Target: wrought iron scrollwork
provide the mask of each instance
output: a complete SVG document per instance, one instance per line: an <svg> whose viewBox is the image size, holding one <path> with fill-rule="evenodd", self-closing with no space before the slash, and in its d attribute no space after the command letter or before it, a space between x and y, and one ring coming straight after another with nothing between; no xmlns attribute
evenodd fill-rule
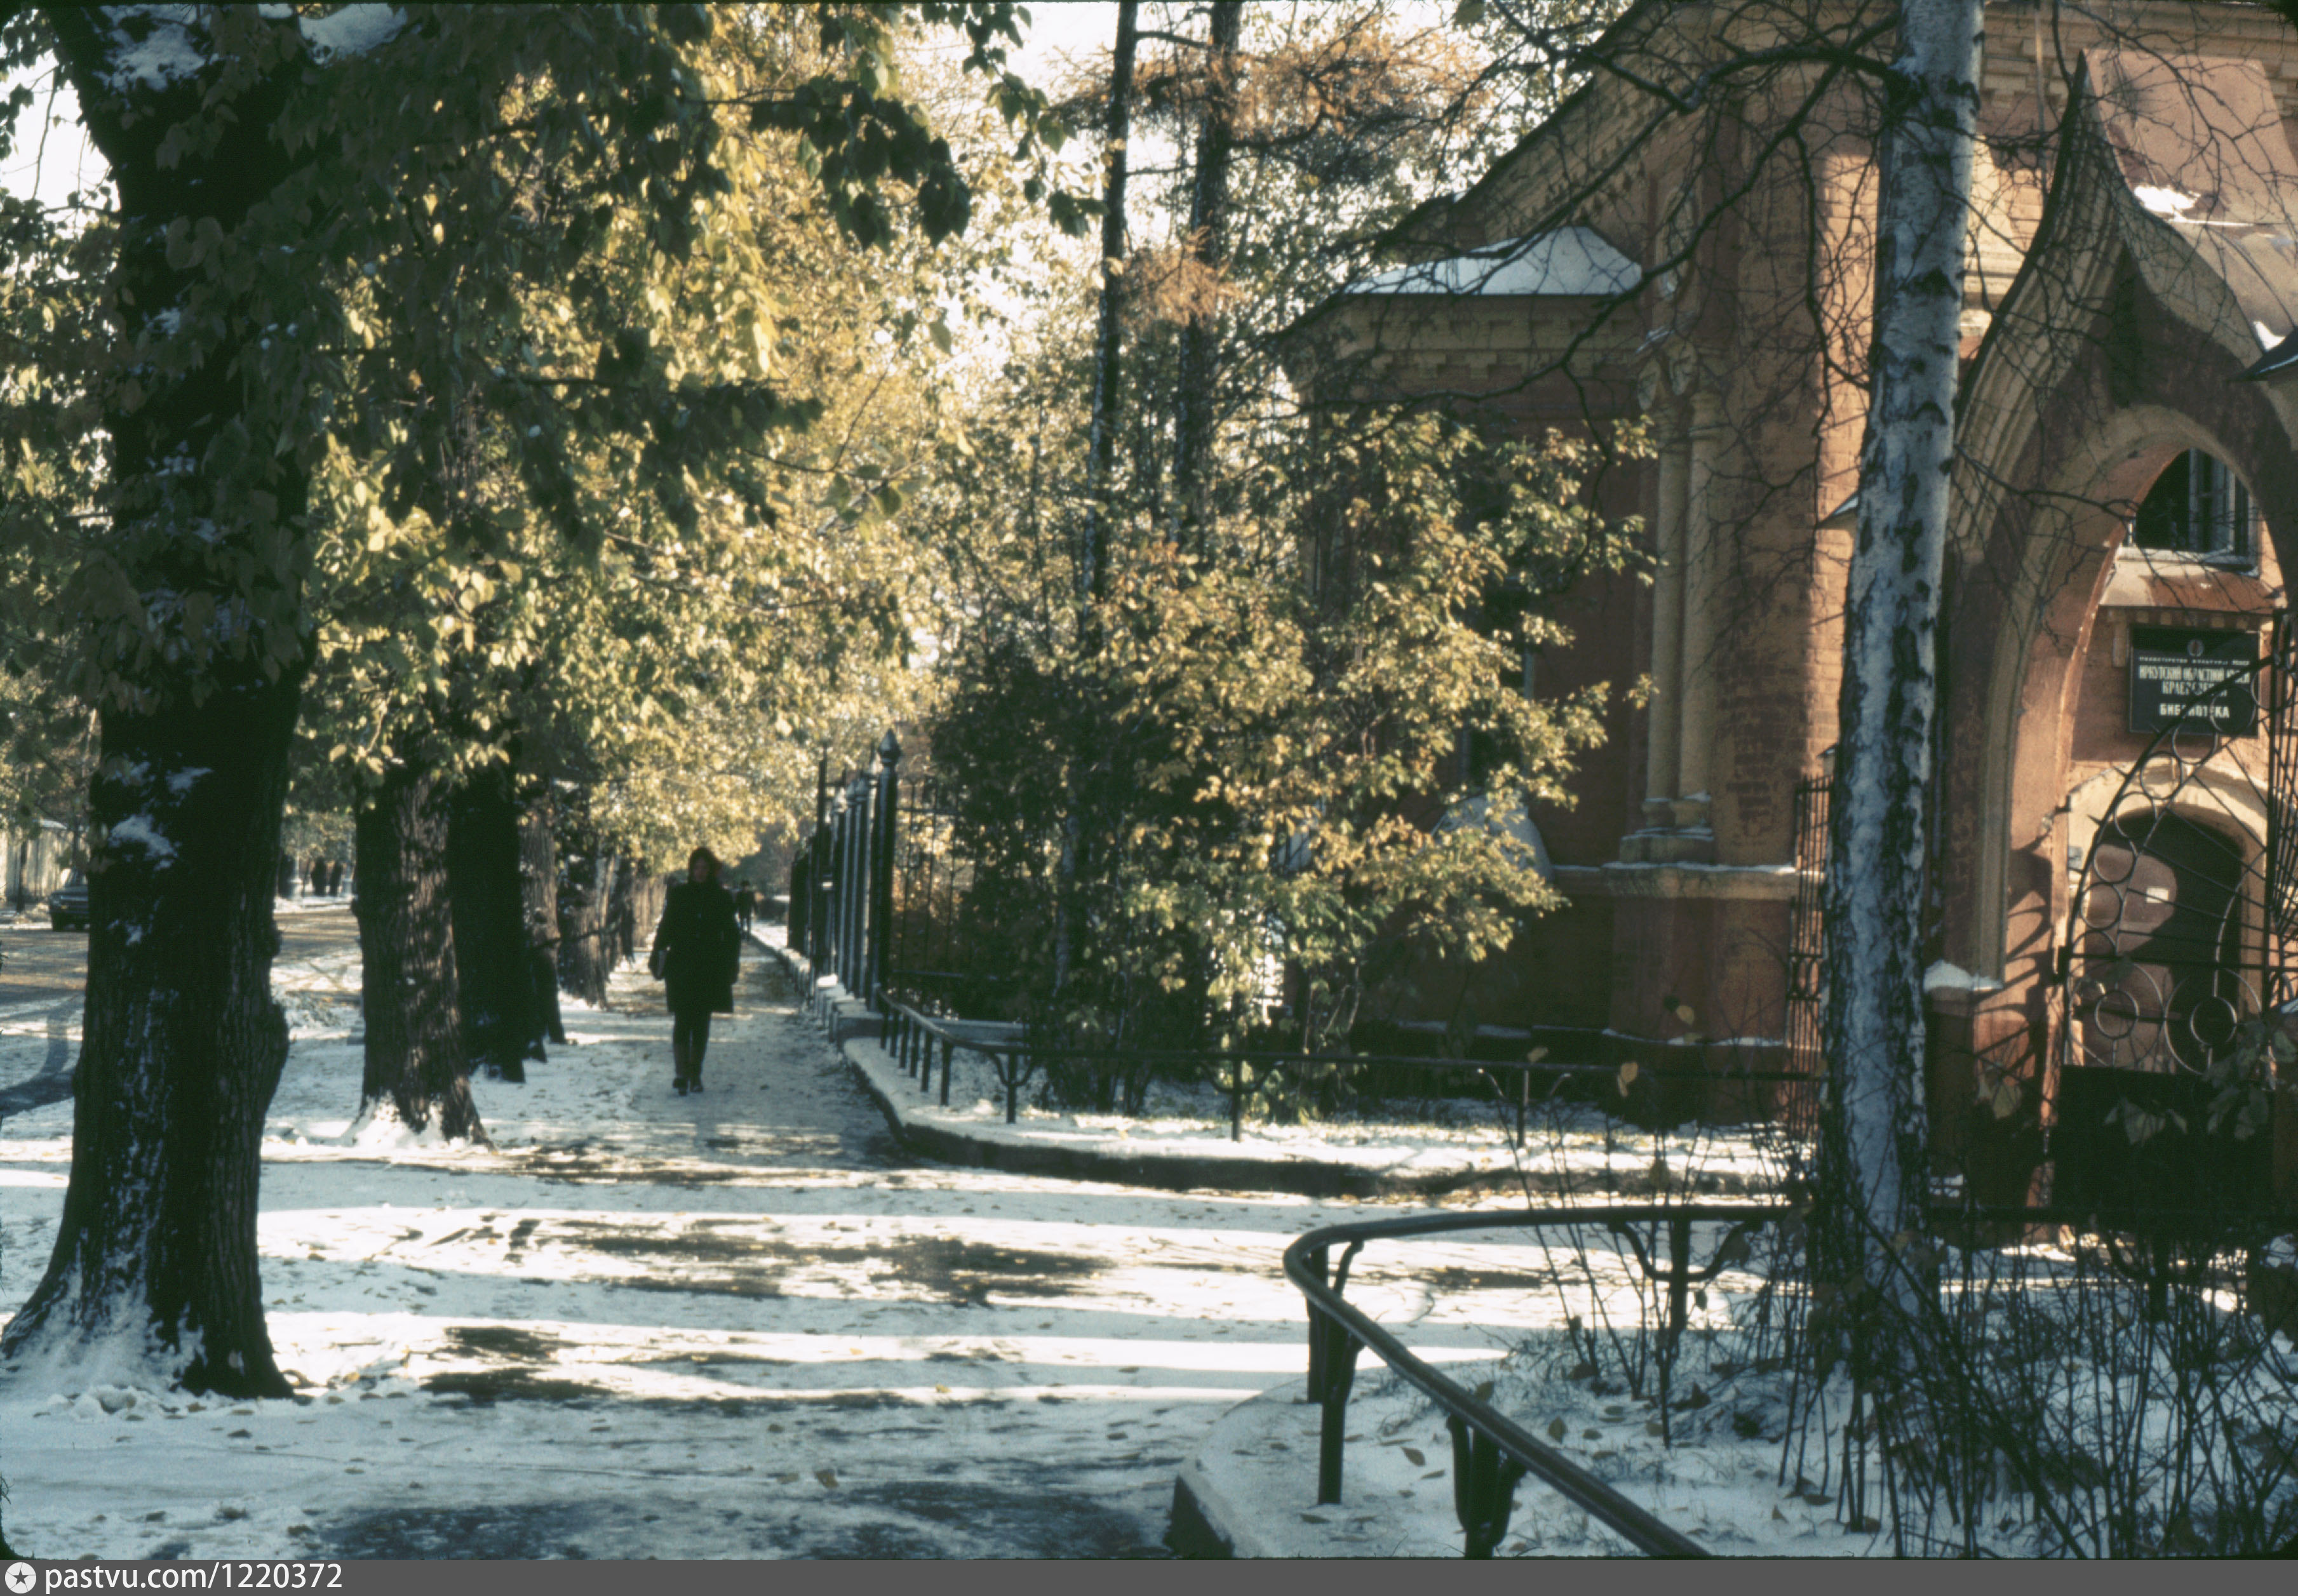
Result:
<svg viewBox="0 0 2298 1596"><path fill-rule="evenodd" d="M2065 999L2062 1063L2163 1074L2201 1074L2232 1046L2244 1021L2280 1012L2292 999L2290 954L2298 928L2298 895L2285 821L2298 777L2298 696L2290 628L2277 617L2271 647L2253 666L2186 702L2176 723L2155 735L2104 806L2073 883L2062 968ZM2237 696L2256 699L2256 718L2225 712Z"/></svg>

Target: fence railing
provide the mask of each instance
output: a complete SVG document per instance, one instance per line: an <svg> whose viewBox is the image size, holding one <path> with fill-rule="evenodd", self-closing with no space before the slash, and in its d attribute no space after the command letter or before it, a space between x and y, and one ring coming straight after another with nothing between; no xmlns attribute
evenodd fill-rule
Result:
<svg viewBox="0 0 2298 1596"><path fill-rule="evenodd" d="M2209 1426L2225 1451L2237 1436L2285 1425L2292 1377L2244 1327L2244 1315L2291 1314L2274 1277L2260 1272L2261 1248L2287 1220L2211 1208L2119 1214L2061 1204L1930 1206L1923 1220L1917 1318L1904 1322L1923 1352L1894 1404L1848 1422L1839 1489L1851 1522L1879 1527L1869 1510L1888 1501L1895 1547L1981 1555L1979 1501L2004 1491L2027 1496L2018 1516L2054 1531L2063 1550L2124 1556L2149 1541L2137 1497L2170 1490L2165 1520L2184 1522L2184 1501L2207 1499L2226 1509L2222 1551L2288 1550L2289 1507L2268 1512L2298 1476L2298 1456L2277 1451L2258 1468L2218 1475L2171 1452ZM1534 1477L1649 1555L1700 1557L1709 1551L1517 1424L1494 1404L1418 1359L1393 1333L1345 1300L1350 1270L1370 1242L1419 1240L1470 1231L1610 1230L1652 1293L1640 1298L1655 1350L1660 1435L1667 1439L1670 1369L1687 1343L1690 1301L1729 1267L1755 1268L1805 1302L1823 1300L1803 1269L1797 1204L1690 1203L1563 1206L1400 1218L1319 1228L1295 1239L1284 1255L1285 1272L1308 1307L1308 1399L1320 1405L1318 1504L1341 1502L1356 1360L1367 1349L1443 1412L1452 1440L1455 1505L1469 1558L1490 1557L1507 1533L1517 1484ZM1774 1253L1786 1275L1749 1264L1748 1236L1785 1220ZM2145 1400L2083 1405L2076 1390L2095 1385L2110 1391L2147 1387ZM1905 1462L1952 1436L1960 1451L1910 1470ZM2175 1390L2153 1391L2170 1347L2180 1362ZM2054 1402L2062 1410L2047 1426L2033 1416ZM2093 1468L2065 1468L2070 1448ZM2172 1308L2181 1294L2194 1309L2181 1319Z"/></svg>
<svg viewBox="0 0 2298 1596"><path fill-rule="evenodd" d="M873 1000L888 964L888 942L894 918L894 877L901 748L890 730L881 739L870 771L853 773L835 789L829 783L826 762L817 786L817 824L793 863L789 914L791 946L804 955L817 977L832 980L853 996Z"/></svg>
<svg viewBox="0 0 2298 1596"><path fill-rule="evenodd" d="M1795 1211L1785 1204L1735 1205L1699 1203L1555 1207L1510 1212L1483 1211L1381 1220L1319 1228L1295 1239L1284 1254L1285 1274L1307 1302L1309 1322L1308 1397L1321 1407L1318 1502L1327 1506L1341 1501L1349 1399L1359 1354L1368 1348L1396 1375L1427 1396L1445 1415L1453 1446L1455 1504L1468 1558L1488 1558L1506 1533L1516 1488L1525 1476L1536 1477L1649 1556L1706 1557L1708 1551L1414 1355L1394 1335L1344 1299L1349 1268L1369 1241L1421 1238L1461 1231L1602 1226L1627 1233L1641 1269L1668 1292L1668 1334L1680 1340L1687 1320L1689 1294L1721 1272L1729 1240ZM1723 1228L1705 1265L1693 1260L1696 1226ZM1666 1255L1664 1264L1633 1233L1639 1224L1666 1232ZM1343 1250L1336 1268L1330 1259L1335 1247Z"/></svg>
<svg viewBox="0 0 2298 1596"><path fill-rule="evenodd" d="M1318 1053L1248 1047L1228 1050L1146 1049L1049 1046L1013 1027L938 1017L882 994L878 1011L886 1017L881 1043L923 1092L933 1095L937 1054L940 1063L938 1100L947 1105L956 1054L971 1051L989 1060L1000 1088L1006 1123L1017 1122L1021 1091L1045 1065L1060 1062L1115 1075L1150 1067L1171 1079L1201 1080L1214 1086L1227 1099L1230 1140L1242 1141L1246 1100L1260 1080L1291 1071L1321 1071L1339 1067L1361 1076L1378 1071L1414 1071L1491 1080L1513 1117L1512 1144L1524 1147L1531 1114L1547 1097L1534 1096L1535 1080L1550 1082L1550 1092L1575 1080L1604 1093L1617 1091L1623 1106L1656 1107L1664 1095L1720 1092L1760 1098L1749 1118L1773 1118L1798 1129L1809 1119L1810 1107L1799 1099L1816 1091L1817 1081L1792 1071L1739 1071L1678 1075L1637 1072L1629 1078L1613 1066L1534 1061L1484 1061L1445 1056Z"/></svg>
<svg viewBox="0 0 2298 1596"><path fill-rule="evenodd" d="M832 781L825 760L817 784L816 823L793 858L786 914L789 948L805 958L817 977L879 1010L887 991L971 993L1003 987L1004 977L981 967L984 939L972 922L973 871L956 843L956 811L946 786L932 777L903 778L900 743L890 731L881 739L869 768Z"/></svg>

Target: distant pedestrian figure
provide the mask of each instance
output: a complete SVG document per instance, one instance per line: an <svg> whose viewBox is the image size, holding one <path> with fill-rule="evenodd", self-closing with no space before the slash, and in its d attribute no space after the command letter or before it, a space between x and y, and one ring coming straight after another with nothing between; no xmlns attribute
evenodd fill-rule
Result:
<svg viewBox="0 0 2298 1596"><path fill-rule="evenodd" d="M345 865L342 860L335 860L329 864L327 871L327 894L331 897L341 896Z"/></svg>
<svg viewBox="0 0 2298 1596"><path fill-rule="evenodd" d="M739 965L741 934L737 925L732 897L718 881L719 863L707 848L697 848L690 856L686 880L670 888L652 944L649 968L665 982L667 1004L672 1013L674 1087L680 1095L700 1091L712 1013L732 1012L732 987Z"/></svg>
<svg viewBox="0 0 2298 1596"><path fill-rule="evenodd" d="M747 881L738 880L733 897L734 907L740 929L747 935L751 930L756 905L756 894Z"/></svg>

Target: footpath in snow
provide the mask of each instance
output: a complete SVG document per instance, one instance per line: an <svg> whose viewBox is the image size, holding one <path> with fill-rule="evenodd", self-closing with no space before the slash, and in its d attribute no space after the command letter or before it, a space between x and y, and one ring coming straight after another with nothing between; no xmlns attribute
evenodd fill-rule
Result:
<svg viewBox="0 0 2298 1596"><path fill-rule="evenodd" d="M493 1151L354 1140L360 1063L355 955L280 967L295 1044L267 1127L260 1241L271 1331L296 1398L220 1403L42 1367L0 1370L9 1540L37 1558L413 1557L1127 1556L1161 1551L1178 1474L1239 1400L1298 1379L1305 1361L1302 1308L1277 1267L1284 1245L1302 1228L1383 1211L1292 1196L1176 1193L919 1162L902 1151L849 1067L802 1018L777 966L754 947L735 1021L719 1020L700 1097L674 1096L659 987L634 970L616 976L608 1012L568 1011L573 1038L521 1086L475 1082ZM0 1128L0 1312L22 1302L47 1261L69 1167L71 1104L67 1097L10 1115ZM1351 1287L1435 1359L1488 1359L1554 1310L1529 1290L1446 1291L1371 1272ZM1415 1250L1415 1268L1492 1280L1487 1249L1468 1244ZM45 1074L67 1036L28 1014L22 1065ZM1314 1501L1314 1453L1302 1452L1295 1493Z"/></svg>

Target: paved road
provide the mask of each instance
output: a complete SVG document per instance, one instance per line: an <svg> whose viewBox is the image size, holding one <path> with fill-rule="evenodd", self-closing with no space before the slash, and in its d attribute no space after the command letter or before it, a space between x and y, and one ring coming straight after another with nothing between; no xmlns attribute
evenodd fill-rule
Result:
<svg viewBox="0 0 2298 1596"><path fill-rule="evenodd" d="M70 1095L70 1070L77 1058L88 943L86 931L51 930L43 914L33 911L0 928L0 1116L25 1111ZM355 947L357 929L346 904L280 914L283 962L302 961Z"/></svg>

